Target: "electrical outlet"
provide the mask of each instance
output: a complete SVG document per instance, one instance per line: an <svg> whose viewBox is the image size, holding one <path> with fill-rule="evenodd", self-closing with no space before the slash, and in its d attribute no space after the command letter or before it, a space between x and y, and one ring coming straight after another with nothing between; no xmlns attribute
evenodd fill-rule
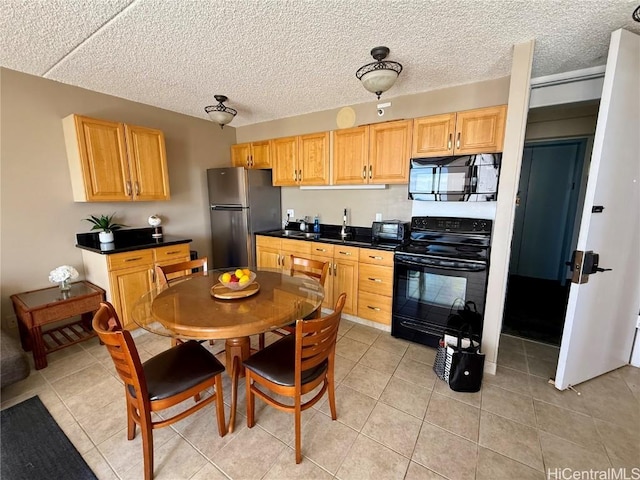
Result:
<svg viewBox="0 0 640 480"><path fill-rule="evenodd" d="M292 209L287 209L287 211L286 212L289 217L290 220L293 220L295 217L294 210Z"/></svg>
<svg viewBox="0 0 640 480"><path fill-rule="evenodd" d="M375 216L375 221L382 221L382 213L376 213Z"/></svg>
<svg viewBox="0 0 640 480"><path fill-rule="evenodd" d="M6 318L7 327L10 329L17 329L17 317L14 315L7 317Z"/></svg>

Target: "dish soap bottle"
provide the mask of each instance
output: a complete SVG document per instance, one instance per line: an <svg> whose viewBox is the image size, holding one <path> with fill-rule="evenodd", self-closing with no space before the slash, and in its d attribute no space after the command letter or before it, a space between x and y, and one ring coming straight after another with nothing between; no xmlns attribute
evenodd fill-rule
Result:
<svg viewBox="0 0 640 480"><path fill-rule="evenodd" d="M314 233L320 233L320 227L319 218L319 214L317 214L314 218Z"/></svg>

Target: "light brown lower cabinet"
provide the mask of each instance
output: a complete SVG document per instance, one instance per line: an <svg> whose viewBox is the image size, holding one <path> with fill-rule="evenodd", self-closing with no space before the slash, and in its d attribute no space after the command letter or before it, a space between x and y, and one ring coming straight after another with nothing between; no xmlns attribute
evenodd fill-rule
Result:
<svg viewBox="0 0 640 480"><path fill-rule="evenodd" d="M132 315L132 307L141 296L150 291L156 282L154 269L156 265L166 265L190 260L190 252L189 243L176 245L103 255L82 249L82 254L86 279L105 289L107 300L113 304L124 327L128 329L136 328Z"/></svg>
<svg viewBox="0 0 640 480"><path fill-rule="evenodd" d="M359 254L358 310L356 316L372 321L391 326L393 285L393 252L361 248Z"/></svg>
<svg viewBox="0 0 640 480"><path fill-rule="evenodd" d="M258 267L277 268L289 271L288 257L291 253L313 259L330 262L329 271L325 283L325 298L322 307L333 308L335 299L344 291L347 295L347 300L343 312L384 325L391 325L391 310L393 287L393 252L374 249L361 248L320 242L312 242L301 240L283 239L258 235L256 239L256 254Z"/></svg>

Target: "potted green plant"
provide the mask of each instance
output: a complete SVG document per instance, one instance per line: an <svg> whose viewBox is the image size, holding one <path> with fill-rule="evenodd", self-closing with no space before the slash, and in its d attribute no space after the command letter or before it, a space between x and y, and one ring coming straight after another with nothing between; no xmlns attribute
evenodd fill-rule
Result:
<svg viewBox="0 0 640 480"><path fill-rule="evenodd" d="M116 223L113 220L115 213L110 215L102 215L98 217L92 215L84 220L93 224L92 230L100 230L99 235L99 239L101 243L110 243L114 241L113 232L127 226L122 224Z"/></svg>

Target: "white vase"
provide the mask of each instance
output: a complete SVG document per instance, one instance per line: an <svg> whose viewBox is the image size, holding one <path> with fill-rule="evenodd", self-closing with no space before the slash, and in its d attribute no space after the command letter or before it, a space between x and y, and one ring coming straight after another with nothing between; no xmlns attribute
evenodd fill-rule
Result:
<svg viewBox="0 0 640 480"><path fill-rule="evenodd" d="M114 235L112 231L103 231L99 232L99 241L102 243L110 243L114 241Z"/></svg>

